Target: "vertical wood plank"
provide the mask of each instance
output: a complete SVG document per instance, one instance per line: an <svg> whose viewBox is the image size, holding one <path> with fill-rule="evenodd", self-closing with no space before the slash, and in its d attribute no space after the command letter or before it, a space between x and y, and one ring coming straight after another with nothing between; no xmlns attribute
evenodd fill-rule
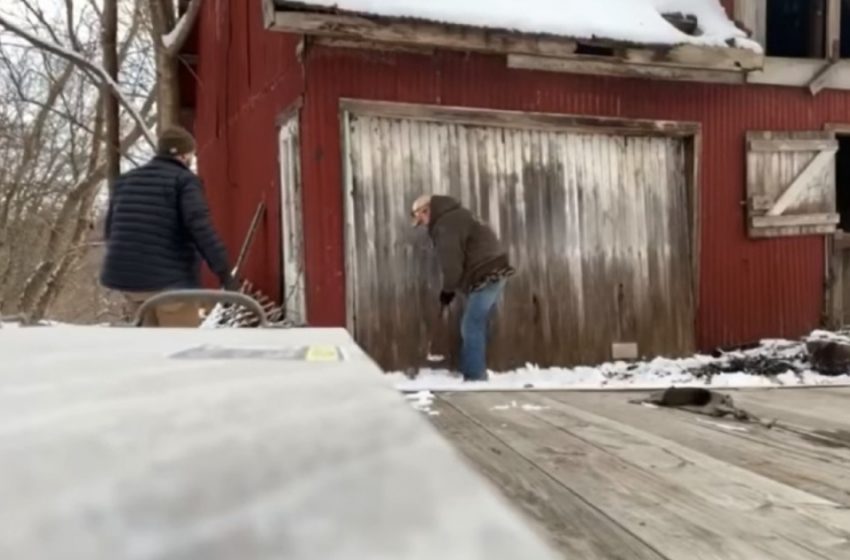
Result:
<svg viewBox="0 0 850 560"><path fill-rule="evenodd" d="M302 186L300 168L300 114L297 110L287 121L282 124L279 133L279 155L281 190L281 222L283 273L283 283L282 298L287 318L297 324L306 324L306 286L304 274L303 222L302 205Z"/></svg>
<svg viewBox="0 0 850 560"><path fill-rule="evenodd" d="M831 59L836 60L840 58L841 31L842 13L842 0L827 0L827 7L826 16L827 20L826 31L826 56Z"/></svg>
<svg viewBox="0 0 850 560"><path fill-rule="evenodd" d="M767 27L767 2L770 0L735 0L734 5L734 17L752 31L752 38L762 45L766 45Z"/></svg>
<svg viewBox="0 0 850 560"><path fill-rule="evenodd" d="M354 235L349 250L354 257L355 301L358 340L382 366L393 370L422 365L435 332L448 331L457 349L460 304L446 326L429 321L440 282L439 267L426 233L409 229L407 213L411 202L421 193L451 194L488 221L500 235L519 273L511 281L493 322L492 367L513 368L532 360L545 365L601 362L610 358L612 342L637 340L644 354L682 354L693 337L693 307L692 288L690 211L682 140L653 137L622 137L601 133L524 129L371 116L351 116L351 183L356 186L353 204Z"/></svg>
<svg viewBox="0 0 850 560"><path fill-rule="evenodd" d="M584 238L582 224L582 215L584 210L582 200L583 195L579 181L579 169L581 162L578 156L580 145L580 137L576 135L569 135L563 141L564 147L563 156L565 164L569 170L568 177L568 189L569 195L566 200L568 207L568 235L567 239L569 255L567 262L576 292L575 310L576 319L572 328L571 337L577 350L572 359L585 360L586 349L580 342L584 337L587 326L586 292L584 283L585 273L585 265L582 255L582 248L584 244ZM567 358L570 354L566 351L561 354L562 359Z"/></svg>

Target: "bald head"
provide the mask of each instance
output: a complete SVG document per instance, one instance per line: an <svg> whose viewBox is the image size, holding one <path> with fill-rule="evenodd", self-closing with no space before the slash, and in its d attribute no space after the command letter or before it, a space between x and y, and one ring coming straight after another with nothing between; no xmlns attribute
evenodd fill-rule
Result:
<svg viewBox="0 0 850 560"><path fill-rule="evenodd" d="M430 208L432 195L422 195L416 199L411 208L411 215L414 227L427 226L430 222Z"/></svg>

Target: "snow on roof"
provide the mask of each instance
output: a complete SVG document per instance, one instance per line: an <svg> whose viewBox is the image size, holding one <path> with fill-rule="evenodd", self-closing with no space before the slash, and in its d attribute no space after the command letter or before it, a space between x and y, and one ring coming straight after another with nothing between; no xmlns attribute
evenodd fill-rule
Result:
<svg viewBox="0 0 850 560"><path fill-rule="evenodd" d="M718 0L426 0L278 0L279 4L329 9L392 18L407 18L452 24L561 36L580 39L604 39L637 44L668 45L692 44L719 47L734 46L761 52L761 47L731 21ZM698 31L693 37L675 28L661 15L678 13L695 16L698 21Z"/></svg>

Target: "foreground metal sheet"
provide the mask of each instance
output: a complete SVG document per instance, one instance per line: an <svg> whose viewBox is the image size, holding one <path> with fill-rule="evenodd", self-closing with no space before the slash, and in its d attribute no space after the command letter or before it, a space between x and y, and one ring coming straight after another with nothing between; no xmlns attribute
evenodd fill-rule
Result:
<svg viewBox="0 0 850 560"><path fill-rule="evenodd" d="M553 558L548 548L403 400L343 330L164 330L73 328L3 329L0 341L0 557L20 559L221 558L353 559L498 558ZM255 349L314 349L315 359L276 359ZM231 355L176 359L175 355L201 347L229 348ZM338 348L337 360L321 361L325 348Z"/></svg>

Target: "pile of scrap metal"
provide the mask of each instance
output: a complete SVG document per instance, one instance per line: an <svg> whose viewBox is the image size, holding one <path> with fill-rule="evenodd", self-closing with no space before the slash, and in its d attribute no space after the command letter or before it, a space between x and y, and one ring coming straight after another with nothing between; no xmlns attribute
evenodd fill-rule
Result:
<svg viewBox="0 0 850 560"><path fill-rule="evenodd" d="M203 328L254 328L260 326L260 319L253 311L241 305L217 305L205 318L202 325ZM286 321L284 309L262 291L254 288L250 281L244 281L240 292L257 301L262 308L269 322L277 326L285 326L290 327L297 326Z"/></svg>
<svg viewBox="0 0 850 560"><path fill-rule="evenodd" d="M696 378L709 380L716 375L726 373L737 373L773 377L791 372L801 377L806 372L815 372L827 376L838 376L850 374L850 333L840 332L815 331L802 341L770 341L760 345L728 352L720 352L714 355L713 360L687 371Z"/></svg>
<svg viewBox="0 0 850 560"><path fill-rule="evenodd" d="M264 318L260 317L251 307L238 303L227 305L220 303L213 308L203 321L201 328L253 328L263 326L267 323L277 327L289 327L298 326L285 319L285 311L283 307L275 303L273 299L260 290L255 288L251 282L243 279L240 293L256 301L263 310ZM262 217L266 209L265 202L260 202L253 217L232 273L234 277L239 277L251 247Z"/></svg>
<svg viewBox="0 0 850 560"><path fill-rule="evenodd" d="M844 375L850 373L850 338L841 334L820 333L820 336L811 336L806 343L806 349L812 369L822 374L832 376Z"/></svg>
<svg viewBox="0 0 850 560"><path fill-rule="evenodd" d="M800 374L808 369L807 359L804 349L801 345L799 354L793 357L756 353L735 353L689 371L697 379L709 379L716 375L726 373L744 373L750 375L766 376L770 377L780 375L789 372Z"/></svg>

